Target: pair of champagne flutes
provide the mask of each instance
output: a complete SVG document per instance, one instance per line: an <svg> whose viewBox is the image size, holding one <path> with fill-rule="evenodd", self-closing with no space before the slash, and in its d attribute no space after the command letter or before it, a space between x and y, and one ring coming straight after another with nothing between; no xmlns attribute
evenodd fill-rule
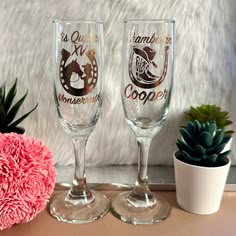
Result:
<svg viewBox="0 0 236 236"><path fill-rule="evenodd" d="M133 190L121 193L111 203L106 196L99 192L88 188L85 175L85 150L88 137L94 129L98 120L103 99L102 82L104 78L103 71L103 25L102 21L86 20L65 20L55 19L54 24L54 56L56 72L54 79L54 95L57 111L62 125L72 138L74 146L75 162L75 171L71 189L56 196L50 203L50 213L60 221L72 223L89 223L103 216L110 210L118 218L126 222L134 224L151 224L166 219L170 213L171 207L167 201L150 191L148 184L147 172L149 147L153 138L161 128L166 118L170 102L173 79L174 20L170 19L150 20L128 20L124 22L124 29L122 61L121 96L125 117L136 137L139 149L138 166L138 176Z"/></svg>

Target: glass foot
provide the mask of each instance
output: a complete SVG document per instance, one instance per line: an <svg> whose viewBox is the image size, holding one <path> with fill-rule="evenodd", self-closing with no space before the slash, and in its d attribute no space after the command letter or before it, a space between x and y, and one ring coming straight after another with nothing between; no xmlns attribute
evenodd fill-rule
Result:
<svg viewBox="0 0 236 236"><path fill-rule="evenodd" d="M156 202L154 205L147 207L141 206L143 207L138 207L131 204L128 200L128 196L130 195L131 191L127 191L129 192L124 192L118 195L113 201L111 205L111 212L112 212L114 216L123 221L128 223L137 225L140 224L150 224L157 223L165 219L169 216L171 211L171 207L169 203L165 200L159 197L160 196L155 196L156 198Z"/></svg>
<svg viewBox="0 0 236 236"><path fill-rule="evenodd" d="M109 210L110 206L110 202L105 195L102 194L102 193L91 190L89 191L91 191L93 195L95 200L90 203L86 204L73 204L65 202L65 197L66 199L67 192L64 192L53 198L50 204L50 211L51 215L55 217L57 220L69 223L79 224L88 223L93 221L104 216Z"/></svg>

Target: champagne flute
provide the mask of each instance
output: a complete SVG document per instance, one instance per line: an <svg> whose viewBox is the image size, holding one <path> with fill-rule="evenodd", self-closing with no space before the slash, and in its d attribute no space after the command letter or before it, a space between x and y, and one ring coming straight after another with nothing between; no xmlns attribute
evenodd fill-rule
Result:
<svg viewBox="0 0 236 236"><path fill-rule="evenodd" d="M124 112L127 121L131 129L134 133L136 137L139 149L138 170L138 176L134 187L132 191L124 192L120 194L113 200L111 208L112 213L118 218L128 223L135 224L150 224L161 221L168 217L171 211L171 206L166 200L151 192L148 186L148 181L147 172L149 148L153 137L159 132L166 118L170 101L173 79L173 56L174 34L174 20L168 19L163 19L159 20L127 20L124 24L124 31L122 61L123 68L122 75L121 95Z"/></svg>
<svg viewBox="0 0 236 236"><path fill-rule="evenodd" d="M87 140L89 136L94 129L98 120L102 103L102 87L101 83L102 79L103 51L103 23L99 21L83 21L56 19L54 22L54 58L55 62L54 95L56 106L60 121L65 130L71 137L74 145L75 165L74 177L71 189L56 196L52 201L50 205L50 213L60 221L71 223L86 223L91 222L105 215L109 211L110 203L106 196L88 188L85 173L85 152Z"/></svg>

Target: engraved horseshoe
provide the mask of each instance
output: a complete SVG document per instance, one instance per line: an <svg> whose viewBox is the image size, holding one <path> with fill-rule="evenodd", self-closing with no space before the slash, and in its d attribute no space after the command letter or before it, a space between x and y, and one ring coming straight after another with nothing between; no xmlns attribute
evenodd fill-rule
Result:
<svg viewBox="0 0 236 236"><path fill-rule="evenodd" d="M93 90L96 85L98 77L98 68L97 63L95 57L95 51L92 49L86 52L86 56L87 56L91 63L91 65L87 63L86 65L83 65L85 73L85 77L81 77L83 75L83 71L81 70L80 66L76 61L72 61L65 69L65 66L67 61L71 55L71 53L64 49L62 49L61 54L61 58L59 70L59 75L61 83L64 89L70 94L76 96L83 96L89 93ZM75 88L70 85L70 80L72 72L76 72L84 81L84 88L78 89L80 88ZM90 78L92 78L90 82L89 81Z"/></svg>
<svg viewBox="0 0 236 236"><path fill-rule="evenodd" d="M169 45L165 46L165 58L164 65L161 77L156 81L155 81L152 83L144 83L138 80L137 79L133 74L132 67L133 58L134 54L134 50L132 53L129 60L129 74L130 78L135 85L142 88L154 88L160 85L164 80L167 73L168 65L168 53Z"/></svg>

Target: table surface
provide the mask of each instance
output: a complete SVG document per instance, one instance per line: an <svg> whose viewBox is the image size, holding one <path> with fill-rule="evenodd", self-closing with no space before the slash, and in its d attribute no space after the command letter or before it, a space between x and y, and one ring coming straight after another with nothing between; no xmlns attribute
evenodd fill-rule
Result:
<svg viewBox="0 0 236 236"><path fill-rule="evenodd" d="M75 236L81 235L86 236L94 235L109 236L123 236L121 235L150 236L155 235L172 236L176 235L180 236L189 235L193 236L197 235L204 236L236 236L236 192L224 192L220 210L216 213L211 215L197 215L189 213L179 208L176 202L176 196L174 191L160 191L156 193L168 200L172 206L171 214L167 219L162 222L151 225L139 225L137 226L125 223L114 217L110 212L102 218L94 222L87 224L69 224L58 221L49 214L48 209L46 209L38 215L35 219L28 223L24 224L16 225L9 229L0 232L0 236L68 236L66 235ZM101 191L110 199L112 199L119 194L119 191ZM58 194L57 190L54 194Z"/></svg>

